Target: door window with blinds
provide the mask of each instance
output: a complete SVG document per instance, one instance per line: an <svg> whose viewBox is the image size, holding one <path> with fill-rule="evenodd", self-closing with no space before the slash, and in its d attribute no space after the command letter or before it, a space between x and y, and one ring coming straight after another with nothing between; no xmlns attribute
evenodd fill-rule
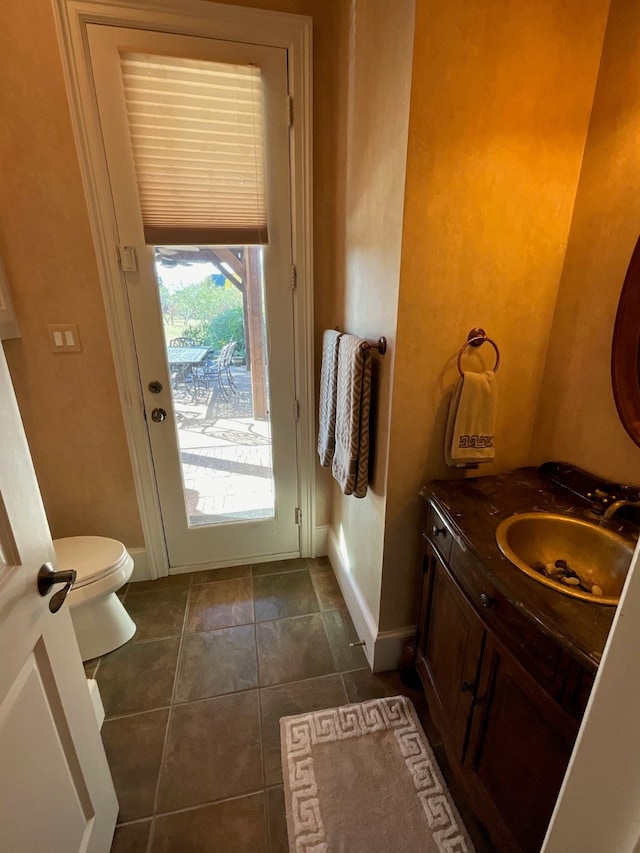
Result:
<svg viewBox="0 0 640 853"><path fill-rule="evenodd" d="M121 56L122 77L145 239L148 244L205 244L236 245L263 244L267 242L267 217L265 199L265 183L262 75L257 67L124 52Z"/></svg>
<svg viewBox="0 0 640 853"><path fill-rule="evenodd" d="M296 523L297 485L293 317L289 270L291 262L291 216L289 192L286 53L282 50L196 38L89 26L90 46L104 142L121 244L134 247L139 269L126 275L148 430L170 564L183 566L217 559L241 561L300 552Z"/></svg>

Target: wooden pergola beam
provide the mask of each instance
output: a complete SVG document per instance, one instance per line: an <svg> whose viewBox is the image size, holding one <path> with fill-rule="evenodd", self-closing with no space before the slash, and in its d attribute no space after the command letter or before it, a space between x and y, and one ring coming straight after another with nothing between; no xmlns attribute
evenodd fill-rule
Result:
<svg viewBox="0 0 640 853"><path fill-rule="evenodd" d="M243 260L226 247L202 247L191 249L173 249L167 246L167 253L161 252L161 266L164 258L169 263L163 264L171 267L182 264L189 265L193 263L212 263L219 268L222 273L228 275L229 271L225 266L231 268L232 275L228 277L239 289L243 291L246 275L246 269Z"/></svg>
<svg viewBox="0 0 640 853"><path fill-rule="evenodd" d="M226 247L216 247L210 250L218 257L220 263L227 264L244 285L246 282L246 268L245 263L236 256L231 250Z"/></svg>

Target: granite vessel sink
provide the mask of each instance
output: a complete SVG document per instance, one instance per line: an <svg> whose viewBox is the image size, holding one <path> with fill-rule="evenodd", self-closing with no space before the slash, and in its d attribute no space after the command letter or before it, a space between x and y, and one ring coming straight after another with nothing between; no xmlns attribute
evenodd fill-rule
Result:
<svg viewBox="0 0 640 853"><path fill-rule="evenodd" d="M496 531L496 541L501 551L513 565L537 581L566 595L604 605L617 605L634 550L630 542L613 532L588 521L551 513L537 512L512 515L501 522Z"/></svg>

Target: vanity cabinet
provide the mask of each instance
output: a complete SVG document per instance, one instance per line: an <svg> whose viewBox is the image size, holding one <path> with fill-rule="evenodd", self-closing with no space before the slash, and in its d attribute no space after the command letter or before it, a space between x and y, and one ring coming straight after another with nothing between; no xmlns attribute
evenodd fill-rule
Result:
<svg viewBox="0 0 640 853"><path fill-rule="evenodd" d="M504 829L513 836L513 848L539 853L577 734L577 725L518 663L495 638L487 634L478 683L477 704L472 720L469 753L465 764L478 800L494 825L504 824Z"/></svg>
<svg viewBox="0 0 640 853"><path fill-rule="evenodd" d="M441 733L449 742L452 751L463 760L474 705L475 685L482 654L485 632L482 623L449 574L442 560L433 548L427 546L425 578L426 593L422 598L424 612L420 620L421 632L417 644L421 674L427 678L432 701L430 705L433 716L448 723ZM437 712L432 705L437 705Z"/></svg>
<svg viewBox="0 0 640 853"><path fill-rule="evenodd" d="M487 827L496 850L512 853L538 853L566 770L593 677L565 653L560 644L543 633L492 586L480 561L472 555L462 539L454 535L442 514L431 504L425 539L422 594L416 646L416 663L435 724L440 731L450 763L480 821Z"/></svg>

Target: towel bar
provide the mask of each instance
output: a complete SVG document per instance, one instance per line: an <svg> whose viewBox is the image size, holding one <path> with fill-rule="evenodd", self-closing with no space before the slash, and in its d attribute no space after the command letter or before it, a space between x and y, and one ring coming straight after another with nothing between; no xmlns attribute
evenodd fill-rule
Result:
<svg viewBox="0 0 640 853"><path fill-rule="evenodd" d="M500 364L500 351L495 341L488 337L483 328L473 328L468 334L467 340L463 345L458 353L457 364L458 370L461 376L463 373L461 363L462 357L466 348L470 346L477 347L481 346L485 342L490 344L495 349L496 361L493 370L496 374Z"/></svg>
<svg viewBox="0 0 640 853"><path fill-rule="evenodd" d="M365 341L362 346L368 348L372 348L378 351L380 355L384 355L387 350L387 340L385 336L381 336L376 343ZM340 327L335 327L335 331L341 332Z"/></svg>

